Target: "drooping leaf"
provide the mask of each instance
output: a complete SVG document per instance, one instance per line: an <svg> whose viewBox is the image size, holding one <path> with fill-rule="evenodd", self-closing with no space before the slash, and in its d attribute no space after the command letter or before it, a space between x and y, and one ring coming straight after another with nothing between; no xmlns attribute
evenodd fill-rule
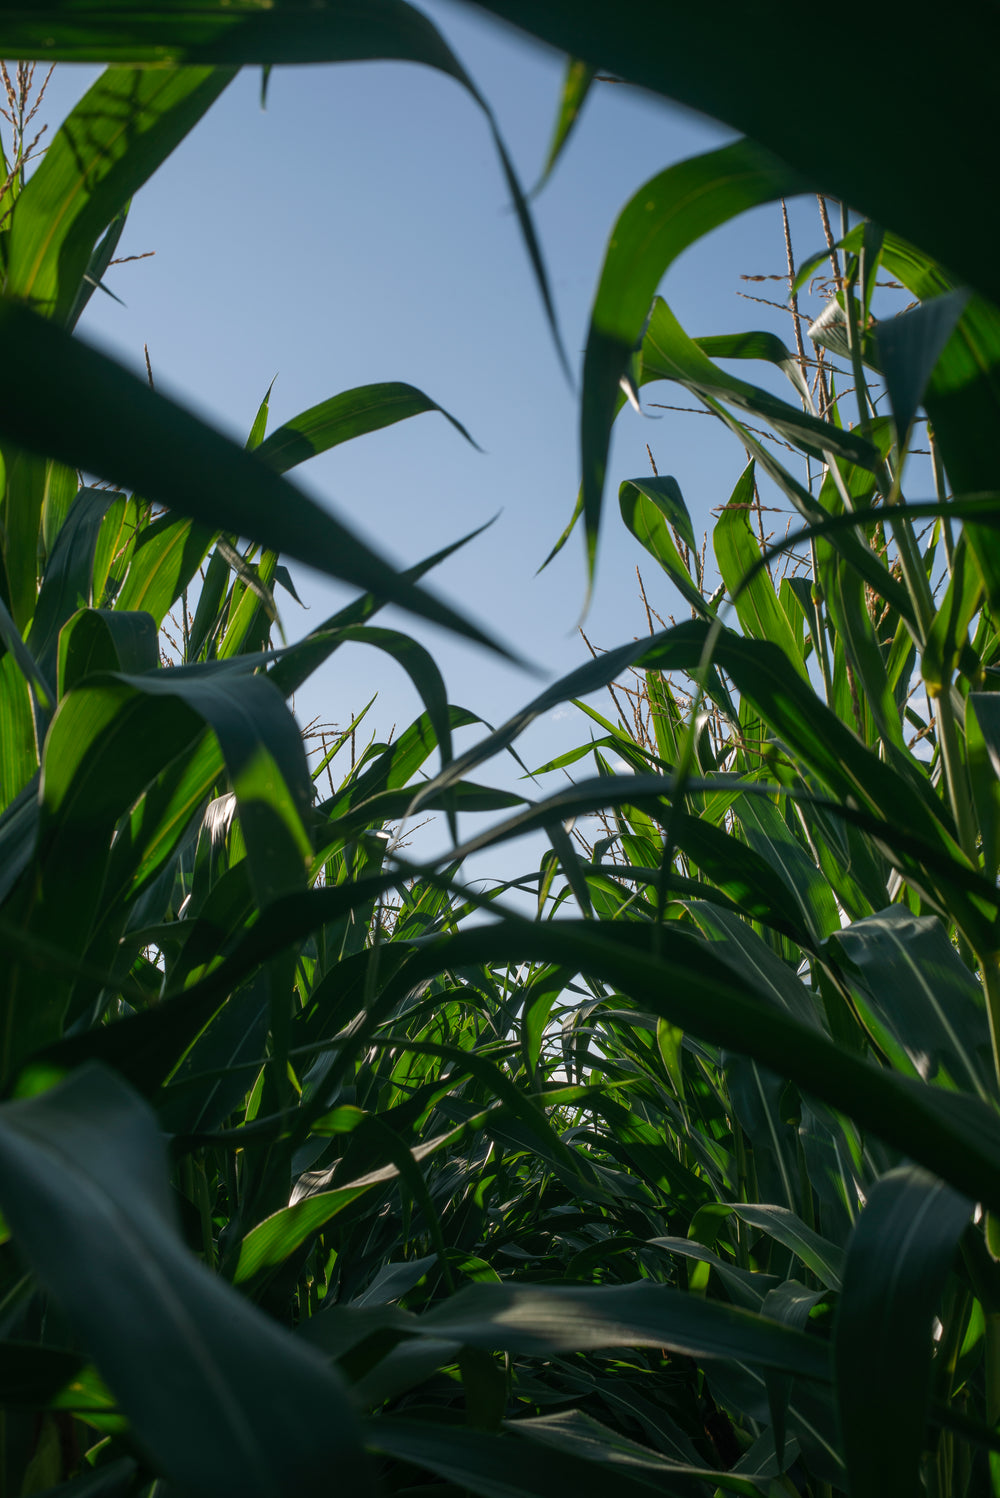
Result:
<svg viewBox="0 0 1000 1498"><path fill-rule="evenodd" d="M829 946L847 956L846 983L855 988L880 1043L894 1051L901 1047L914 1074L988 1098L993 1095L993 1067L985 1021L985 1003L981 985L958 956L941 923L932 916L916 917L902 906L892 906L835 933Z"/></svg>
<svg viewBox="0 0 1000 1498"><path fill-rule="evenodd" d="M693 1355L734 1355L752 1362L790 1369L807 1378L824 1382L829 1376L828 1349L820 1342L734 1307L698 1300L670 1287L648 1283L602 1288L549 1286L507 1283L471 1285L440 1307L417 1318L399 1310L366 1313L373 1328L383 1324L400 1334L442 1337L468 1345L542 1357L583 1349L660 1345ZM308 1334L316 1346L326 1345L322 1317L311 1321ZM335 1336L336 1320L332 1316L328 1324Z"/></svg>
<svg viewBox="0 0 1000 1498"><path fill-rule="evenodd" d="M157 630L154 619L145 612L127 612L112 610L83 609L66 622L59 634L57 689L59 696L83 682L87 676L101 672L120 672L132 674L155 670L159 663Z"/></svg>
<svg viewBox="0 0 1000 1498"><path fill-rule="evenodd" d="M152 65L150 89L184 86L184 79L194 77L195 65L211 64L226 82L240 65L394 60L418 63L436 69L458 82L482 110L490 130L561 359L566 367L545 268L527 202L489 106L433 22L404 0L367 0L364 5L319 4L302 13L286 3L263 12L254 3L209 4L193 14L178 12L172 4L135 7L127 3L100 17L77 11L70 20L58 4L24 16L12 13L9 5L0 6L0 40L9 56ZM125 194L95 231L100 232L129 195Z"/></svg>
<svg viewBox="0 0 1000 1498"><path fill-rule="evenodd" d="M0 303L0 327L8 354L6 377L0 371L0 432L35 450L123 484L212 529L250 536L262 545L374 593L498 650L481 630L461 619L450 607L408 583L347 528L241 448L154 391L113 362L15 304Z"/></svg>
<svg viewBox="0 0 1000 1498"><path fill-rule="evenodd" d="M299 1494L321 1490L333 1464L364 1492L367 1480L355 1419L330 1366L201 1266L179 1240L168 1190L163 1139L153 1114L120 1079L97 1067L82 1070L50 1092L0 1109L1 1205L18 1244L41 1281L62 1304L159 1472L192 1494Z"/></svg>
<svg viewBox="0 0 1000 1498"><path fill-rule="evenodd" d="M851 1492L861 1498L904 1498L918 1487L933 1351L932 1323L959 1238L969 1219L971 1202L915 1167L902 1167L883 1177L874 1188L849 1245L835 1334L838 1402Z"/></svg>
<svg viewBox="0 0 1000 1498"><path fill-rule="evenodd" d="M473 442L463 425L435 402L414 387L399 382L359 387L309 409L281 426L255 446L257 456L277 473L285 473L296 465L341 443L423 413L438 411L469 441Z"/></svg>
<svg viewBox="0 0 1000 1498"><path fill-rule="evenodd" d="M881 324L875 334L878 355L892 405L900 449L905 448L913 422L939 358L956 327L969 299L968 291L956 291L934 298L915 309Z"/></svg>
<svg viewBox="0 0 1000 1498"><path fill-rule="evenodd" d="M533 1432L538 1420L511 1422L511 1435L503 1437L479 1431L449 1429L447 1435L430 1423L387 1416L369 1424L369 1440L375 1450L428 1469L441 1478L487 1498L515 1498L518 1494L537 1498L568 1498L573 1493L585 1498L601 1498L611 1480L626 1498L645 1498L668 1474L677 1478L710 1476L720 1489L751 1495L759 1491L751 1480L675 1463L650 1454L646 1461L622 1441L601 1443L596 1420L588 1423L584 1440L578 1425L564 1429L562 1441L555 1430ZM606 1461L615 1469L613 1479L603 1465Z"/></svg>
<svg viewBox="0 0 1000 1498"><path fill-rule="evenodd" d="M847 203L929 252L987 295L1000 301L1000 281L992 253L1000 228L997 206L978 203L977 170L968 145L989 130L989 108L986 99L965 100L963 73L967 57L961 35L949 36L933 49L918 32L901 38L892 6L881 4L867 13L866 46L895 58L892 77L884 80L883 104L887 117L886 150L899 165L891 175L871 154L865 113L866 85L861 79L847 80L838 94L840 130L832 132L822 110L808 119L788 115L786 85L803 54L821 57L829 37L819 12L803 15L794 31L780 38L746 29L739 0L728 0L713 10L664 11L656 0L628 0L613 9L594 7L585 12L572 0L476 0L477 7L503 18L565 52L718 119L767 146L833 198ZM984 48L1000 40L1000 21L987 7L976 7L976 25ZM920 100L939 97L945 120L928 119ZM930 203L921 189L929 174L942 185L942 194ZM940 91L943 77L955 80L950 105Z"/></svg>
<svg viewBox="0 0 1000 1498"><path fill-rule="evenodd" d="M805 188L807 184L768 151L746 141L668 169L641 188L622 212L612 232L592 312L585 359L581 411L582 510L586 525L589 566L592 573L601 512L610 430L616 413L619 385L635 349L640 346L649 309L660 280L674 259L693 242L746 209Z"/></svg>

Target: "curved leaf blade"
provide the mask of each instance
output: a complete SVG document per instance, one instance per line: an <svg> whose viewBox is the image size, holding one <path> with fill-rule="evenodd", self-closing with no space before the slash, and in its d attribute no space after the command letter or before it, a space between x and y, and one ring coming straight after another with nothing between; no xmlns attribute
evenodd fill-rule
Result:
<svg viewBox="0 0 1000 1498"><path fill-rule="evenodd" d="M932 1321L960 1237L971 1215L972 1203L922 1170L905 1166L886 1175L876 1184L848 1247L843 1290L838 1308L834 1348L841 1427L853 1498L909 1498L918 1488L933 1351Z"/></svg>
<svg viewBox="0 0 1000 1498"><path fill-rule="evenodd" d="M368 1488L357 1428L340 1385L327 1364L206 1270L183 1246L176 1228L168 1189L163 1138L154 1115L124 1082L97 1066L83 1069L48 1093L0 1109L0 1202L15 1238L42 1282L62 1303L158 1470L193 1495L272 1498L322 1490L334 1465L365 1493Z"/></svg>
<svg viewBox="0 0 1000 1498"><path fill-rule="evenodd" d="M235 76L235 69L124 70L111 68L103 73L68 117L52 140L38 169L20 194L11 222L5 292L8 296L23 299L47 315L67 323L77 301L96 241L128 203L131 197L188 133Z"/></svg>
<svg viewBox="0 0 1000 1498"><path fill-rule="evenodd" d="M670 168L642 186L621 213L611 235L592 312L585 357L580 419L583 511L585 520L589 569L593 572L611 427L616 413L620 383L633 353L641 344L645 321L660 280L675 258L692 243L750 207L807 189L807 184L765 148L745 140Z"/></svg>
<svg viewBox="0 0 1000 1498"><path fill-rule="evenodd" d="M444 603L404 579L344 525L259 461L178 405L163 398L111 360L19 306L7 301L0 302L0 330L8 356L0 373L0 431L31 450L56 456L71 466L102 475L213 529L247 536L268 549L300 561L466 636L510 658L509 653Z"/></svg>
<svg viewBox="0 0 1000 1498"><path fill-rule="evenodd" d="M300 413L254 446L258 457L277 473L285 473L298 464L353 438L370 433L423 413L438 412L473 446L477 446L463 425L441 406L415 387L400 381L363 386L343 393Z"/></svg>

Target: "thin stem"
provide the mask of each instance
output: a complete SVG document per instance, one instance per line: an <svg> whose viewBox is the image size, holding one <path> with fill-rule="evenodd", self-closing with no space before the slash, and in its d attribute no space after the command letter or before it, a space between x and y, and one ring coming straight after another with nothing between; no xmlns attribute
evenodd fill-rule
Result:
<svg viewBox="0 0 1000 1498"><path fill-rule="evenodd" d="M948 498L947 486L939 447L932 427L928 422L927 433L934 476L936 498L943 504ZM944 515L941 520L949 577L952 573L954 568L954 552L955 546L950 516Z"/></svg>
<svg viewBox="0 0 1000 1498"><path fill-rule="evenodd" d="M812 598L814 627L812 631L817 655L819 659L823 679L827 705L833 706L833 685L826 639L826 633L823 627L821 610L822 606L821 599L817 597L819 572L816 543L813 539L810 544L813 580L813 594Z"/></svg>
<svg viewBox="0 0 1000 1498"><path fill-rule="evenodd" d="M938 722L938 732L945 782L962 849L972 862L976 861L977 828L961 751L949 680L945 682L939 696L931 700Z"/></svg>
<svg viewBox="0 0 1000 1498"><path fill-rule="evenodd" d="M843 281L843 306L846 334L854 378L859 419L863 420L874 414L874 406L868 393L862 358L862 343L864 330L855 327L851 309L851 300L854 287L859 278L863 279L864 263L864 251L863 246L859 253L856 272ZM841 237L846 238L849 227L847 206L841 204Z"/></svg>
<svg viewBox="0 0 1000 1498"><path fill-rule="evenodd" d="M781 201L781 207L789 291L789 305L791 310L798 360L803 380L808 389L808 364L801 329L797 294L795 290L795 269L789 222L786 202L784 197Z"/></svg>

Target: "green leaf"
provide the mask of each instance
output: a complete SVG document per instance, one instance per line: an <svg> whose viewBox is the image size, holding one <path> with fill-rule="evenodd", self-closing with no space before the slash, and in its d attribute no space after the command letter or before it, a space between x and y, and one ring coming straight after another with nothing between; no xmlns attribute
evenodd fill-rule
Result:
<svg viewBox="0 0 1000 1498"><path fill-rule="evenodd" d="M127 860L126 885L133 875L132 828L113 838L117 825L174 757L192 751L206 724L214 731L237 798L255 895L262 904L277 893L305 887L312 849L307 829L312 789L300 734L279 693L267 679L228 669L180 668L142 676L96 676L62 700L46 740L37 859L34 876L15 917L29 944L18 961L9 963L6 998L9 1017L4 1036L4 1073L34 1051L59 1037L75 981L74 963L85 952L101 912L105 881L119 858ZM65 955L58 976L30 958L31 939ZM159 812L191 814L190 785L180 777L187 797L168 797ZM199 763L194 778L199 801L205 797L204 765ZM154 834L141 828L146 807L140 804L136 816L140 845ZM175 843L179 828L172 816L165 841Z"/></svg>
<svg viewBox="0 0 1000 1498"><path fill-rule="evenodd" d="M791 667L785 655L770 642L745 639L728 631L709 630L704 621L694 620L604 654L562 679L475 747L460 756L414 797L414 812L424 796L460 778L479 761L508 746L539 713L564 700L588 693L612 680L628 665L702 671L710 643L712 663L726 671L747 703L751 704L779 740L830 788L841 804L837 813L846 820L856 819L864 807L864 830L874 834L912 878L980 940L990 943L997 909L995 892L961 853L948 824L947 813L929 790L915 795L916 787L866 747Z"/></svg>
<svg viewBox="0 0 1000 1498"><path fill-rule="evenodd" d="M498 1436L387 1415L368 1424L368 1442L376 1450L400 1460L421 1466L447 1481L487 1498L571 1498L603 1498L611 1481L624 1498L647 1498L652 1491L663 1491L664 1479L709 1478L721 1489L754 1496L760 1489L749 1479L674 1462L606 1429L584 1414L567 1414L508 1422L509 1435Z"/></svg>
<svg viewBox="0 0 1000 1498"><path fill-rule="evenodd" d="M1000 415L1000 308L977 295L966 303L957 324L930 372L922 397L947 473L956 491L970 493L992 486L994 475L992 432ZM886 235L882 256L886 268L927 305L946 298L941 327L956 307L954 279L926 255L892 235ZM965 530L988 596L994 609L1000 596L1000 567L990 531L977 524L969 524ZM928 329L938 315L927 310ZM951 258L945 263L954 266L960 263Z"/></svg>
<svg viewBox="0 0 1000 1498"><path fill-rule="evenodd" d="M423 413L435 411L443 415L468 442L477 447L463 425L435 402L411 385L395 382L363 386L346 392L311 408L284 424L256 446L256 455L277 473L284 473L298 464L341 443Z"/></svg>
<svg viewBox="0 0 1000 1498"><path fill-rule="evenodd" d="M989 693L970 693L969 700L976 715L995 775L1000 779L1000 695Z"/></svg>
<svg viewBox="0 0 1000 1498"><path fill-rule="evenodd" d="M755 503L755 463L751 461L742 474L713 531L712 542L719 568L744 632L757 639L769 640L783 650L786 657L804 679L808 681L808 672L786 616L778 600L772 580L766 568L753 569L761 557L761 549L750 528L749 515Z"/></svg>
<svg viewBox="0 0 1000 1498"><path fill-rule="evenodd" d="M532 196L540 192L548 180L575 127L594 78L595 69L579 59L569 58L567 62L560 97L556 122L543 170L532 192Z"/></svg>
<svg viewBox="0 0 1000 1498"><path fill-rule="evenodd" d="M487 120L563 366L567 367L559 336L547 277L530 213L513 166L488 104L432 22L404 0L369 0L349 7L324 0L302 13L284 1L262 12L257 3L209 3L193 13L179 12L171 0L156 5L120 5L103 17L75 11L70 19L59 4L19 16L0 6L0 39L10 56L152 65L144 75L151 82L134 84L138 94L157 98L157 90L184 89L186 77L195 77L191 63L224 65L228 72L216 71L221 83L228 82L234 68L250 63L305 63L396 60L418 63L434 68L457 81L481 109ZM124 193L96 230L102 230L130 194ZM95 134L111 131L122 110L121 105ZM125 157L130 166L140 152Z"/></svg>
<svg viewBox="0 0 1000 1498"><path fill-rule="evenodd" d="M97 240L138 189L174 149L235 76L235 70L209 68L132 71L112 68L105 71L67 118L49 145L39 166L19 196L10 229L5 293L64 323L74 309Z"/></svg>
<svg viewBox="0 0 1000 1498"><path fill-rule="evenodd" d="M363 624L381 609L382 603L368 593L337 612L312 631L292 650L283 653L268 673L286 698L291 696L328 657L341 638L338 631ZM456 553L492 525L491 520L402 573L404 581L415 583L443 561Z"/></svg>
<svg viewBox="0 0 1000 1498"><path fill-rule="evenodd" d="M753 331L735 334L703 337L694 340L698 348L711 359L759 359L772 363L784 373L808 406L811 397L797 358L775 334L764 331Z"/></svg>
<svg viewBox="0 0 1000 1498"><path fill-rule="evenodd" d="M75 471L60 464L50 462L46 467L45 487L42 504L42 544L46 558L51 555L59 533L78 495L80 484Z"/></svg>
<svg viewBox="0 0 1000 1498"><path fill-rule="evenodd" d="M245 445L247 449L252 451L259 447L265 438L269 414L270 399L277 376L274 376L259 406Z"/></svg>
<svg viewBox="0 0 1000 1498"><path fill-rule="evenodd" d="M629 643L611 650L575 669L553 684L471 749L456 757L449 767L415 795L412 810L416 811L430 792L459 780L466 772L509 746L538 716L563 702L586 696L607 685L629 667L642 661L650 650L649 638Z"/></svg>
<svg viewBox="0 0 1000 1498"><path fill-rule="evenodd" d="M116 250L126 223L130 204L126 204L113 218L105 234L92 253L75 300L67 318L66 325L71 332L75 328L95 289L99 287L104 290L102 279L110 264Z"/></svg>
<svg viewBox="0 0 1000 1498"><path fill-rule="evenodd" d="M818 943L840 927L840 914L830 885L797 837L793 835L778 805L759 795L742 795L734 800L733 807L749 843L760 855L764 856L781 875L801 909L813 941Z"/></svg>
<svg viewBox="0 0 1000 1498"><path fill-rule="evenodd" d="M389 1004L426 978L470 963L531 961L560 964L606 982L644 1010L663 1017L691 1035L748 1055L855 1120L960 1189L1000 1210L1000 1130L994 1110L976 1098L929 1088L870 1065L779 1012L742 976L714 957L710 945L668 925L654 933L632 923L622 927L574 921L538 924L506 919L491 926L433 939L407 959L397 978L385 986L382 1002ZM275 903L224 966L160 1012L170 1009L207 1020L238 978L286 944L315 929L331 899L341 909L359 894L317 890ZM161 1020L153 1013L103 1031L102 1047L119 1039L118 1054L127 1059L139 1031L156 1030ZM76 1040L65 1046L67 1058L80 1049Z"/></svg>
<svg viewBox="0 0 1000 1498"><path fill-rule="evenodd" d="M961 290L936 297L913 310L880 324L875 333L877 352L892 406L900 452L907 446L914 420L936 366L969 301L969 291Z"/></svg>
<svg viewBox="0 0 1000 1498"><path fill-rule="evenodd" d="M865 581L861 573L824 540L817 547L820 583L831 621L836 647L841 647L845 663L849 661L855 676L861 721L859 733L871 745L877 733L901 752L893 757L896 766L907 766L899 708L889 682L885 655L872 622ZM835 679L846 678L847 664ZM854 700L852 696L850 715L854 715ZM843 682L850 696L849 683Z"/></svg>
<svg viewBox="0 0 1000 1498"><path fill-rule="evenodd" d="M9 665L15 666L20 673L22 682L30 686L33 701L47 714L55 705L55 695L51 686L19 632L5 605L0 599L0 643L4 648L3 654L9 655Z"/></svg>
<svg viewBox="0 0 1000 1498"><path fill-rule="evenodd" d="M476 0L479 8L500 16L560 50L721 121L760 142L810 178L811 186L847 203L931 253L994 300L1000 302L1000 279L992 247L1000 240L1000 208L982 203L974 142L988 138L991 116L987 97L969 98L965 82L968 54L962 34L940 35L932 48L919 30L901 36L895 9L883 0L866 13L865 44L872 56L893 54L893 69L880 77L880 101L885 123L880 151L872 155L867 114L868 84L862 77L843 77L838 90L838 130L831 131L824 111L789 113L788 84L803 56L821 57L829 43L828 24L820 11L803 12L786 36L746 28L739 0L727 0L713 9L664 10L657 0L625 0L613 7L581 7L573 0ZM985 50L1000 45L1000 21L991 10L977 10L978 37ZM923 100L937 98L942 108L929 118ZM929 179L940 185L936 197L929 199L924 186Z"/></svg>
<svg viewBox="0 0 1000 1498"><path fill-rule="evenodd" d="M844 1269L844 1257L842 1251L806 1225L796 1214L780 1206L745 1204L732 1204L731 1211L743 1221L760 1229L787 1247L830 1289L839 1290Z"/></svg>
<svg viewBox="0 0 1000 1498"><path fill-rule="evenodd" d="M508 1427L520 1436L540 1443L564 1454L602 1463L612 1468L616 1476L610 1479L615 1482L620 1472L644 1468L661 1473L665 1481L671 1472L678 1476L686 1473L709 1479L720 1488L740 1492L749 1491L748 1479L734 1473L703 1472L696 1468L687 1468L612 1430L580 1410L566 1410L536 1418L508 1422ZM760 1492L754 1483L753 1493Z"/></svg>
<svg viewBox="0 0 1000 1498"><path fill-rule="evenodd" d="M933 861L933 847L945 852L958 880L964 884L966 876L958 872L966 862L942 818L941 804L932 796L915 794L915 787L863 745L835 713L828 708L790 666L784 654L770 642L746 640L727 631L719 634L711 655L783 743L815 773L822 778L842 803L864 805L885 828L884 844L898 857L912 835L925 845ZM699 666L703 656L706 627L701 621L690 621L649 641L643 663L663 668ZM978 924L980 917L955 891L942 900L954 918ZM913 876L933 889L938 877L925 863L923 873L913 869Z"/></svg>
<svg viewBox="0 0 1000 1498"><path fill-rule="evenodd" d="M836 932L829 943L832 956L842 951L848 960L843 972L844 981L853 989L879 1044L886 1048L892 1060L935 1085L956 1087L989 1100L994 1096L995 1084L982 987L957 953L942 924L934 916L917 917L898 904Z"/></svg>
<svg viewBox="0 0 1000 1498"><path fill-rule="evenodd" d="M110 360L18 306L5 302L0 303L0 328L7 354L0 376L0 431L33 449L130 487L209 528L247 536L270 550L301 561L508 655L447 605L409 583L343 525L250 454L154 391ZM142 599L130 598L125 607L148 607Z"/></svg>
<svg viewBox="0 0 1000 1498"><path fill-rule="evenodd" d="M0 901L5 899L34 855L39 818L38 799L38 768L4 808L0 820ZM3 701L0 697L0 749L6 749L5 720ZM6 663L0 663L1 674ZM0 689L4 683L0 674Z"/></svg>
<svg viewBox="0 0 1000 1498"><path fill-rule="evenodd" d="M711 941L713 954L729 965L735 973L749 973L759 997L814 1030L825 1033L821 1011L817 1007L814 994L790 967L747 922L714 902L709 903L709 886L702 899L688 902L688 910Z"/></svg>
<svg viewBox="0 0 1000 1498"><path fill-rule="evenodd" d="M684 249L746 209L804 189L807 185L766 149L745 141L674 166L644 185L621 213L611 235L592 312L585 359L581 408L581 451L583 512L586 526L589 570L593 572L611 427L616 413L620 382L635 349L639 348L652 299L666 270Z"/></svg>
<svg viewBox="0 0 1000 1498"><path fill-rule="evenodd" d="M114 491L85 488L80 490L47 561L29 636L32 652L46 676L55 678L59 633L65 623L81 608L89 608L92 602L92 586L96 548L107 510L119 497Z"/></svg>
<svg viewBox="0 0 1000 1498"><path fill-rule="evenodd" d="M379 1323L399 1333L440 1338L490 1350L505 1350L516 1355L546 1357L576 1351L618 1347L661 1346L692 1356L733 1356L755 1364L786 1369L808 1379L824 1382L830 1377L829 1353L826 1344L746 1311L718 1302L700 1300L665 1285L643 1282L632 1285L594 1288L481 1283L468 1286L439 1307L418 1317L402 1311L381 1312ZM325 1346L323 1317L310 1322L307 1335L315 1345ZM343 1311L346 1319L358 1313Z"/></svg>
<svg viewBox="0 0 1000 1498"><path fill-rule="evenodd" d="M366 1493L368 1485L355 1422L344 1394L328 1364L208 1272L183 1246L176 1229L168 1185L163 1137L154 1115L121 1080L97 1067L82 1070L48 1093L0 1108L0 1203L16 1240L38 1278L62 1306L160 1474L193 1495L289 1495L321 1492L334 1465L344 1481Z"/></svg>
<svg viewBox="0 0 1000 1498"><path fill-rule="evenodd" d="M280 898L260 913L256 923L237 940L235 951L187 991L167 993L168 1001L109 1025L68 1036L48 1046L25 1067L17 1089L30 1088L37 1067L45 1075L63 1072L95 1059L117 1069L137 1090L154 1097L193 1043L243 981L255 973L259 965L284 952L290 942L304 940L319 929L371 903L400 882L399 873L357 879L338 886L310 890L304 895ZM162 798L155 809L169 819L162 840L176 839L176 822L189 819L191 784L203 770L206 757L215 777L218 763L205 755L192 774L165 778ZM55 971L75 977L79 968L76 952L64 950L63 966ZM147 879L155 876L159 842L154 836L147 861L152 867ZM220 955L216 930L205 960ZM208 790L197 787L195 806L203 804ZM382 962L389 967L393 959L383 955ZM155 822L155 833L161 834L161 822ZM51 976L47 975L47 989L52 988Z"/></svg>
<svg viewBox="0 0 1000 1498"><path fill-rule="evenodd" d="M88 676L101 672L121 672L132 674L155 670L159 664L158 639L155 621L148 613L85 609L72 617L62 628L59 638L57 690L60 698L68 691L80 685Z"/></svg>
<svg viewBox="0 0 1000 1498"><path fill-rule="evenodd" d="M829 513L746 426L737 421L728 410L729 403L762 418L802 449L816 454L826 463L835 455L864 470L878 471L881 456L874 444L861 435L818 420L760 390L725 374L707 359L693 340L688 337L665 302L659 296L654 302L641 347L642 382L658 378L675 379L693 392L705 407L719 417L739 439L749 455L788 496L804 518L812 524L824 524ZM885 598L892 601L906 619L911 615L908 595L885 565L855 533L830 529L831 541L857 571Z"/></svg>
<svg viewBox="0 0 1000 1498"><path fill-rule="evenodd" d="M967 643L968 629L980 607L983 591L982 579L970 552L967 531L963 530L958 537L953 552L951 573L944 598L934 616L920 663L921 675L931 696L938 696L950 681L963 648Z"/></svg>
<svg viewBox="0 0 1000 1498"><path fill-rule="evenodd" d="M452 757L450 713L444 681L430 652L417 642L400 632L372 626L350 626L330 632L332 646L353 642L372 646L384 652L405 671L422 700L440 752L442 765L448 764ZM323 634L319 633L310 638L317 643L323 640Z"/></svg>
<svg viewBox="0 0 1000 1498"><path fill-rule="evenodd" d="M666 476L626 481L619 488L619 503L622 517L628 529L661 566L690 605L703 617L712 617L714 613L690 573L689 567L682 558L672 532L676 530L686 545L693 551L697 549L689 516L675 479Z"/></svg>
<svg viewBox="0 0 1000 1498"><path fill-rule="evenodd" d="M311 783L298 729L279 694L266 678L207 668L176 668L168 672L138 677L118 676L93 682L67 698L54 721L46 751L45 817L66 830L75 823L77 832L94 822L101 802L117 809L123 798L120 782L115 787L110 770L113 755L127 755L130 735L138 733L149 700L165 699L202 719L216 733L236 795L250 855L255 891L260 902L303 884L311 846L305 827L311 804Z"/></svg>
<svg viewBox="0 0 1000 1498"><path fill-rule="evenodd" d="M693 938L669 923L655 931L632 923L620 925L565 920L538 925L503 919L491 927L434 939L405 966L407 992L419 979L468 962L556 962L604 982L645 1011L662 1016L690 1035L750 1056L837 1109L969 1195L1000 1206L1000 1124L993 1108L973 1096L951 1093L902 1078L858 1059L811 1028L788 1018L766 1002L747 973L737 974L713 955L710 944Z"/></svg>
<svg viewBox="0 0 1000 1498"><path fill-rule="evenodd" d="M6 601L11 614L20 629L26 630L37 602L39 540L42 523L48 465L37 455L22 451L12 441L3 443L3 452L0 456L0 476L3 480L3 502L1 510L4 574L0 583L0 601Z"/></svg>
<svg viewBox="0 0 1000 1498"><path fill-rule="evenodd" d="M990 752L976 713L976 699L979 694L970 693L965 704L965 723L966 755L974 807L981 835L984 867L987 874L995 876L1000 867L1000 774L990 757ZM995 727L1000 735L1000 722ZM1000 737L995 741L1000 745Z"/></svg>
<svg viewBox="0 0 1000 1498"><path fill-rule="evenodd" d="M932 1324L959 1239L969 1220L972 1203L922 1171L909 1165L892 1171L876 1184L850 1242L834 1337L838 1400L844 1449L853 1498L909 1498L918 1489L933 1352Z"/></svg>
<svg viewBox="0 0 1000 1498"><path fill-rule="evenodd" d="M270 986L262 975L237 991L198 1037L165 1088L157 1109L162 1126L173 1134L197 1134L217 1130L246 1097L249 1082L255 1074L252 1064L265 1056L270 1015Z"/></svg>
<svg viewBox="0 0 1000 1498"><path fill-rule="evenodd" d="M299 1184L290 1204L256 1225L243 1239L234 1278L236 1283L245 1283L283 1263L297 1248L361 1196L376 1187L396 1182L405 1170L397 1147L392 1162L353 1180L324 1189L317 1183ZM412 1151L406 1151L409 1165L419 1168L420 1162L452 1142L457 1131L452 1130L423 1143ZM369 1120L378 1128L378 1118Z"/></svg>
<svg viewBox="0 0 1000 1498"><path fill-rule="evenodd" d="M727 1293L735 1304L757 1312L761 1312L770 1289L778 1283L776 1277L756 1271L751 1272L737 1268L732 1262L724 1259L695 1239L668 1237L650 1238L650 1244L715 1270ZM708 1273L701 1280L701 1271L689 1272L687 1293L703 1295L708 1282ZM707 1204L709 1214L717 1220L725 1213L720 1204L713 1201Z"/></svg>
<svg viewBox="0 0 1000 1498"><path fill-rule="evenodd" d="M641 347L641 378L643 384L654 379L676 380L700 397L713 397L733 404L752 415L766 420L775 430L808 453L822 459L830 452L868 468L876 468L878 455L872 444L860 434L844 430L778 398L766 390L752 385L723 371L708 358L703 345L711 340L694 340L687 335L665 301L658 296L654 301Z"/></svg>

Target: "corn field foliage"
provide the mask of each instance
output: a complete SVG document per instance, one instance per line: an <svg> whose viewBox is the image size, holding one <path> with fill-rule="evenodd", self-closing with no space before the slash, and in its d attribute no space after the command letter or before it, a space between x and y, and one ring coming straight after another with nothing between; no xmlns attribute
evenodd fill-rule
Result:
<svg viewBox="0 0 1000 1498"><path fill-rule="evenodd" d="M0 520L0 1493L78 1498L368 1498L587 1498L722 1494L956 1498L1000 1492L1000 571L996 447L1000 410L997 209L975 166L993 118L958 49L996 43L996 9L960 0L941 32L906 31L883 0L841 46L824 11L758 29L747 7L500 0L482 6L568 53L551 159L561 151L596 72L609 72L736 124L744 139L655 176L610 225L582 372L579 519L591 566L612 505L648 554L645 612L496 731L453 702L427 649L377 621L389 601L497 649L423 582L441 556L397 572L288 477L314 453L439 408L427 394L393 381L333 394L275 431L264 399L242 449L74 337L75 323L113 261L131 199L244 65L402 58L449 74L487 114L554 338L542 248L489 108L433 24L404 1L4 3L0 55L38 61L9 67L0 231ZM657 291L674 257L745 209L818 193L816 240L787 272L793 332L692 338ZM737 436L747 455L704 549L672 477L608 473L609 434L627 399L705 409ZM390 654L418 686L424 711L389 744L373 741L341 768L350 731L309 758L288 701L309 675L348 641ZM489 786L489 762L540 714L608 687L608 713L580 705L575 746L531 798ZM298 559L354 585L357 600L288 648L275 607ZM48 60L109 64L31 168L32 108ZM488 829L432 865L414 863L389 835L405 816L492 813ZM510 890L464 887L465 855L541 831L548 851ZM798 316L797 292L821 275L829 295L812 324ZM883 281L903 287L909 310L878 316ZM798 106L795 82L811 57L817 98ZM791 523L769 538L764 518L777 503ZM456 755L451 735L472 727L479 740Z"/></svg>

